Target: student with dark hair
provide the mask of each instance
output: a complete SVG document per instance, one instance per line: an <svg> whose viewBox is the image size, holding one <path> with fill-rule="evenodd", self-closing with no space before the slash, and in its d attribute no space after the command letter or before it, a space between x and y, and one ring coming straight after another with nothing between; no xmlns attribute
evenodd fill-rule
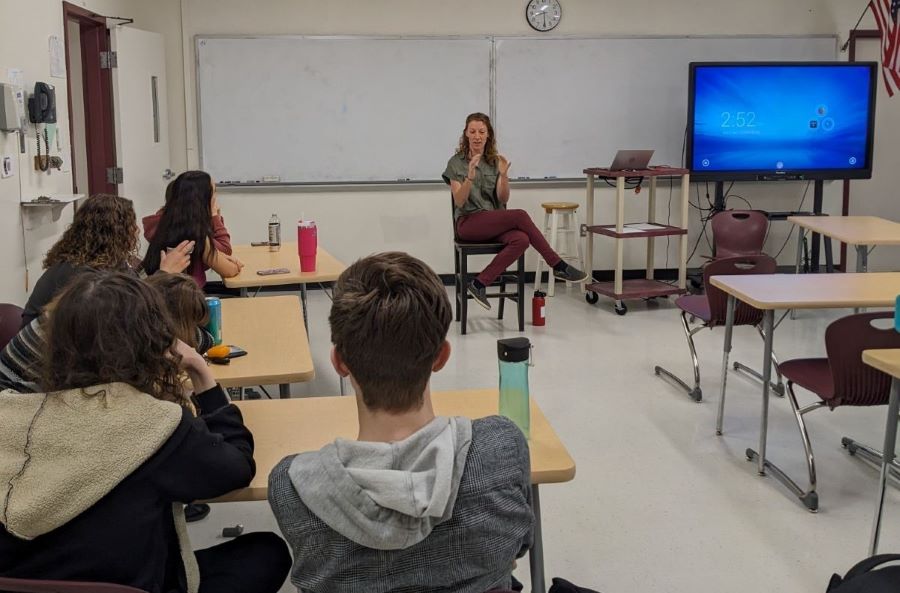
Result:
<svg viewBox="0 0 900 593"><path fill-rule="evenodd" d="M178 339L161 297L133 274L90 270L77 275L57 300L48 321L42 383L46 392L27 394L0 391L0 485L0 576L20 578L117 583L158 593L276 593L290 569L290 555L284 542L273 533L253 533L194 553L189 542L182 509L184 502L215 497L247 485L255 473L252 437L200 355ZM181 372L186 373L195 391L192 406L181 383Z"/></svg>
<svg viewBox="0 0 900 593"><path fill-rule="evenodd" d="M193 241L196 247L190 257L189 273L202 289L206 282L205 270L212 269L225 279L236 276L243 266L240 261L233 257L229 233L225 226L217 202L215 185L208 173L201 171L187 171L178 176L167 187L164 206L160 211L143 219L144 234L150 244L142 265L147 274L153 274L160 267L160 254L186 240Z"/></svg>
<svg viewBox="0 0 900 593"><path fill-rule="evenodd" d="M81 271L90 268L108 270L126 270L131 268L132 259L137 255L140 239L134 208L131 200L110 194L97 194L87 198L78 206L71 224L47 253L43 262L44 272L37 282L25 306L22 323L23 327L39 316L43 307L48 304L73 277ZM188 262L188 252L193 249L193 243L186 241L172 246L174 250L157 254L160 270L177 273L183 271Z"/></svg>
<svg viewBox="0 0 900 593"><path fill-rule="evenodd" d="M532 541L533 516L530 504L530 465L527 441L511 420L495 416L472 421L463 417L434 416L429 385L431 374L442 369L451 354L446 336L453 313L445 289L436 274L422 262L404 253L383 253L353 263L337 280L330 317L333 365L341 376L349 376L356 392L359 427L358 440L338 439L320 450L287 457L279 463L269 476L269 501L282 532L294 551L291 582L305 593L355 593L387 591L482 593L491 589L510 589L514 561L526 552Z"/></svg>

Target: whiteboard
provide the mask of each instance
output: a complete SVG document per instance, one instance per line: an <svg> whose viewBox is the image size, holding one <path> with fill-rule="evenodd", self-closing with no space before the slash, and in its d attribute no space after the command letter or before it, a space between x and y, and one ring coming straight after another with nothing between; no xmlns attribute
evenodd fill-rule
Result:
<svg viewBox="0 0 900 593"><path fill-rule="evenodd" d="M439 180L447 161L456 148L467 113L490 110L492 40L488 38L452 38L276 37L200 37L196 41L198 112L201 166L218 182L247 182L311 183Z"/></svg>
<svg viewBox="0 0 900 593"><path fill-rule="evenodd" d="M836 36L809 36L805 37L717 37L645 38L509 38L496 40L496 130L499 150L512 161L511 177L543 178L548 177L581 178L583 168L609 166L618 149L656 149L652 163L680 166L686 125L689 65L691 61L811 61L834 60L837 52Z"/></svg>

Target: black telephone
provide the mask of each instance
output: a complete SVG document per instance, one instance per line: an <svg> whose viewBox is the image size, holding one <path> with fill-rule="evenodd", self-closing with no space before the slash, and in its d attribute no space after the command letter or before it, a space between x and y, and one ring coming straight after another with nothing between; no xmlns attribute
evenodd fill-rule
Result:
<svg viewBox="0 0 900 593"><path fill-rule="evenodd" d="M51 85L43 82L36 82L34 88L33 96L28 99L28 106L29 118L32 123L57 123L55 87Z"/></svg>

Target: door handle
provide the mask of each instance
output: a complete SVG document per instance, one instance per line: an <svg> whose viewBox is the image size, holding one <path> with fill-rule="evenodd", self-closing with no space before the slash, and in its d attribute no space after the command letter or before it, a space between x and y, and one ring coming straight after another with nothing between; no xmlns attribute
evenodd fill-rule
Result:
<svg viewBox="0 0 900 593"><path fill-rule="evenodd" d="M162 175L164 179L168 180L175 176L171 169L167 168L163 173L163 175Z"/></svg>

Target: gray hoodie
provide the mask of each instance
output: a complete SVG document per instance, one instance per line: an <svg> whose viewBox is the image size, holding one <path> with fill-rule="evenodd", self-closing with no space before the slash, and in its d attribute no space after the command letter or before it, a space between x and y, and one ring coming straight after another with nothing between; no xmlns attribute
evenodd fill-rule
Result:
<svg viewBox="0 0 900 593"><path fill-rule="evenodd" d="M285 458L270 474L269 500L281 528L296 557L291 581L303 591L338 593L397 591L447 591L480 593L497 586L508 586L513 560L525 553L530 545L533 517L530 506L530 466L527 443L518 428L505 418L494 417L473 421L459 417L438 417L405 440L392 443L359 442L340 439L316 451Z"/></svg>

